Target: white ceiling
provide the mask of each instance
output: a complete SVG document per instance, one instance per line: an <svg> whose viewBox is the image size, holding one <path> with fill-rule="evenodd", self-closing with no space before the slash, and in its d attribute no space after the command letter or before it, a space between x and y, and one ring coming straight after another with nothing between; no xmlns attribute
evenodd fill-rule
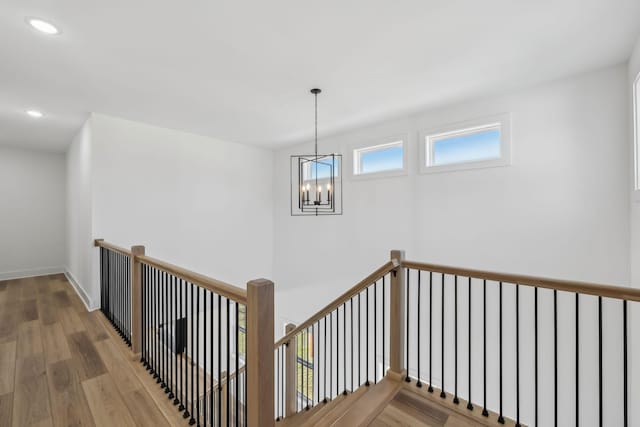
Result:
<svg viewBox="0 0 640 427"><path fill-rule="evenodd" d="M640 32L640 0L550 0L524 1L502 0L315 0L191 0L186 2L161 0L56 0L1 0L0 5L0 144L4 144L63 151L89 112L93 111L238 142L275 147L300 141L312 135L313 119L311 87L320 86L324 91L320 99L320 131L325 135L428 107L626 61ZM27 16L41 17L59 26L63 34L51 37L36 32L24 23ZM41 109L47 116L37 121L23 114L27 108Z"/></svg>

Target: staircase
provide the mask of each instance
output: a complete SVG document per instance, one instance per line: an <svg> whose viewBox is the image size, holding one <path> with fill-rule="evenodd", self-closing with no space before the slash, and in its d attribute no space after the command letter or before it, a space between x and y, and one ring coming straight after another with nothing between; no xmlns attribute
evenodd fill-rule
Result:
<svg viewBox="0 0 640 427"><path fill-rule="evenodd" d="M427 427L459 427L516 425L512 420L506 420L504 424L498 424L496 414L490 417L483 417L480 411L470 412L465 409L466 404L458 406L447 402L423 389L418 388L392 376L387 376L377 384L359 388L356 392L338 396L333 400L309 410L288 417L278 424L283 427L295 426L300 427L361 426L385 427L400 426Z"/></svg>

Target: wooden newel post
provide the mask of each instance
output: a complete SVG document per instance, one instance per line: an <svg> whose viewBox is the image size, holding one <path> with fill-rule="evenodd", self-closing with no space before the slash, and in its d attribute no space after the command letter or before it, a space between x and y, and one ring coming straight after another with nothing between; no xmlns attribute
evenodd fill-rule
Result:
<svg viewBox="0 0 640 427"><path fill-rule="evenodd" d="M274 426L275 422L274 385L274 283L265 279L258 279L247 283L247 317L246 321L247 337L247 346L246 350L247 356L247 407L248 425L253 427Z"/></svg>
<svg viewBox="0 0 640 427"><path fill-rule="evenodd" d="M391 272L390 295L390 366L389 371L394 374L402 378L406 375L404 366L405 364L405 283L405 272L401 265ZM391 250L391 260L395 260L401 263L404 259L404 251L398 250Z"/></svg>
<svg viewBox="0 0 640 427"><path fill-rule="evenodd" d="M131 249L132 256L131 257L131 311L131 340L132 350L135 355L141 352L142 340L142 270L140 261L135 256L145 255L145 246L132 246Z"/></svg>
<svg viewBox="0 0 640 427"><path fill-rule="evenodd" d="M297 356L297 340L295 336L287 343L285 353L285 379L285 417L289 417L295 415L297 410L297 392L296 388L297 376L296 372ZM285 335L295 329L296 325L289 323L285 325Z"/></svg>

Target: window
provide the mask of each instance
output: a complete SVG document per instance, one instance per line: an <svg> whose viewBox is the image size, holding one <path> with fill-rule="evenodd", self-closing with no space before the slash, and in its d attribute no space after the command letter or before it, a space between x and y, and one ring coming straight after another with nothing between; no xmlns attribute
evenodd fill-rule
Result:
<svg viewBox="0 0 640 427"><path fill-rule="evenodd" d="M387 143L356 149L354 151L354 175L359 175L376 174L401 171L405 170L404 151L404 143L402 139Z"/></svg>
<svg viewBox="0 0 640 427"><path fill-rule="evenodd" d="M296 358L297 358L296 368L298 380L297 381L297 388L298 398L301 403L301 407L306 406L310 400L314 400L313 393L313 389L314 379L313 375L314 367L314 336L307 330L298 335L297 340Z"/></svg>
<svg viewBox="0 0 640 427"><path fill-rule="evenodd" d="M634 154L635 152L634 161L635 166L634 183L634 188L637 196L636 199L640 201L640 75L639 73L634 82L633 92L634 108Z"/></svg>
<svg viewBox="0 0 640 427"><path fill-rule="evenodd" d="M510 161L509 132L509 123L508 116L500 116L446 127L431 131L422 133L422 172L436 172L508 165Z"/></svg>

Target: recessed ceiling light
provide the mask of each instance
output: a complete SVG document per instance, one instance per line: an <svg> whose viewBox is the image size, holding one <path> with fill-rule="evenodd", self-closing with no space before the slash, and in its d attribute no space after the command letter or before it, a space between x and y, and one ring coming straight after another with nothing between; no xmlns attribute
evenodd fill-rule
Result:
<svg viewBox="0 0 640 427"><path fill-rule="evenodd" d="M39 118L43 117L43 113L37 110L27 110L26 113L31 117L35 118Z"/></svg>
<svg viewBox="0 0 640 427"><path fill-rule="evenodd" d="M50 35L55 35L60 33L59 29L51 23L38 18L28 18L27 21L28 24L35 29L43 33Z"/></svg>

